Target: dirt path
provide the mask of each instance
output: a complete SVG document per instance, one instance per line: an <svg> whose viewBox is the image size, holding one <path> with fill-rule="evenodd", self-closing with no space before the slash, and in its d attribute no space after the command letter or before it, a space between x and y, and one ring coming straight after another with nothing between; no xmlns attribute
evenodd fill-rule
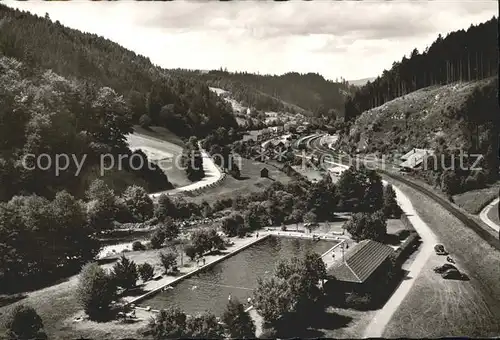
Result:
<svg viewBox="0 0 500 340"><path fill-rule="evenodd" d="M393 315L411 289L416 279L434 251L433 247L437 242L437 238L426 223L418 216L409 199L397 187L393 186L398 201L403 211L407 216L422 240L421 248L411 265L407 268L408 274L394 293L384 306L384 307L377 312L365 331L365 337L381 337L386 326L391 319Z"/></svg>
<svg viewBox="0 0 500 340"><path fill-rule="evenodd" d="M500 232L500 226L490 219L488 215L489 215L490 210L495 207L496 208L499 203L500 199L496 198L481 211L479 215L482 221L485 223L498 233Z"/></svg>

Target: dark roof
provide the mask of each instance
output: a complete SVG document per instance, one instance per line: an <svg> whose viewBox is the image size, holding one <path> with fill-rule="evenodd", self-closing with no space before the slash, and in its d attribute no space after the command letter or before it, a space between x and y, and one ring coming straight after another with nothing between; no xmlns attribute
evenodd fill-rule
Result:
<svg viewBox="0 0 500 340"><path fill-rule="evenodd" d="M328 270L328 274L336 278L337 280L350 282L361 283L367 280L374 271L393 253L393 248L378 242L370 240L363 240L356 245L349 251L345 254L345 261L340 260L336 263Z"/></svg>

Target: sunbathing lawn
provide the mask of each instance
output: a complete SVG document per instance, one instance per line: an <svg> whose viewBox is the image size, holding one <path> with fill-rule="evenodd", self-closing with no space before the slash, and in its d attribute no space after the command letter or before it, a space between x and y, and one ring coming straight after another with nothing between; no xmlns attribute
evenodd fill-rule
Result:
<svg viewBox="0 0 500 340"><path fill-rule="evenodd" d="M74 339L79 337L97 339L110 339L139 338L137 331L148 323L150 313L143 314L145 320L130 324L124 324L117 321L99 323L88 321L74 322L74 318L83 315L75 296L75 292L79 277L75 275L58 284L29 293L26 298L9 305L0 308L0 337L6 331L3 327L4 319L11 308L17 304L26 304L34 306L44 323L45 329L50 339ZM126 256L138 264L148 262L156 267L156 273L160 273L159 256L161 250L149 250L141 252L127 252ZM255 236L241 239L234 238L235 245L225 250L229 252L244 244L255 241ZM197 268L195 263L191 262L185 255L183 259L184 265L180 269L182 273L187 273ZM173 280L175 276L165 276L159 281L148 281L148 286L154 287L162 284L162 280ZM211 255L205 257L208 263L223 255ZM106 269L110 269L114 262L101 266ZM137 313L137 317L141 318L141 313ZM178 260L180 265L180 257Z"/></svg>
<svg viewBox="0 0 500 340"><path fill-rule="evenodd" d="M139 320L134 323L126 324L116 321L101 323L90 321L74 321L75 317L83 315L75 297L75 291L77 283L77 276L73 276L65 281L55 285L30 293L28 297L11 305L0 308L0 322L2 322L5 313L16 304L21 303L29 304L35 307L41 316L50 339L67 339L80 337L96 339L110 339L137 338L141 337L141 331L146 325L152 314L137 309L136 313ZM313 336L341 338L354 338L361 337L367 324L373 315L375 311L360 311L330 307L325 310L321 318L304 333ZM148 262L155 266L157 274L162 270L157 255L163 250L149 250L141 252L127 252L126 256L138 264ZM342 213L336 221L328 223L323 223L313 232L320 233L329 233L340 230L347 217ZM388 233L394 233L404 228L400 220L388 220ZM185 255L183 259L184 265L181 269L182 272L188 272L196 268L196 264L192 263ZM236 244L227 250L229 251L243 244L254 241L254 237L242 239L234 238ZM159 286L161 282L149 281L148 286ZM213 255L207 257L207 264L219 256ZM114 263L104 264L103 268L110 269ZM289 226L290 231L296 229L296 225ZM299 225L298 229L305 232L303 226ZM174 277L164 276L165 279L173 279ZM343 326L332 327L333 324L339 324ZM0 328L0 335L4 330Z"/></svg>
<svg viewBox="0 0 500 340"><path fill-rule="evenodd" d="M457 268L469 276L470 281L461 281L445 280L432 271L433 267L444 263L444 259L435 255L426 265L411 290L390 321L384 333L384 337L429 337L460 336L479 337L498 336L500 328L500 284L500 265L500 253L489 246L476 234L465 226L458 220L424 195L400 183L394 182L411 200L418 214L433 230L440 241L445 246L457 263Z"/></svg>

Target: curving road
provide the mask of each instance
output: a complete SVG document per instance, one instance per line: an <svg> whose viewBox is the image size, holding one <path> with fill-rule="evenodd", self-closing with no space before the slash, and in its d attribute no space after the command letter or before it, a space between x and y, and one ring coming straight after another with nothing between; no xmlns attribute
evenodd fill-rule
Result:
<svg viewBox="0 0 500 340"><path fill-rule="evenodd" d="M500 242L497 237L493 236L491 232L483 227L458 208L448 201L430 190L419 185L396 173L395 168L388 163L385 163L385 170L380 169L374 161L358 159L366 164L369 164L372 169L377 169L377 171L395 181L397 181L409 186L414 189L429 197L462 222L466 226L471 229L486 242L497 250L500 250ZM318 142L318 137L311 142L315 150L324 154L332 154L331 150L329 150L322 146Z"/></svg>
<svg viewBox="0 0 500 340"><path fill-rule="evenodd" d="M182 153L182 148L179 146L172 143L148 136L139 134L131 134L127 136L127 141L131 149L142 149L148 156L152 156L152 160L161 162L164 159L171 158ZM199 181L187 185L172 189L150 194L149 196L153 199L157 199L161 194L174 195L178 193L198 190L218 183L223 179L224 175L223 173L206 151L200 147L200 149L203 160L203 167L206 176ZM180 166L180 159L172 161L173 166Z"/></svg>
<svg viewBox="0 0 500 340"><path fill-rule="evenodd" d="M393 187L396 193L396 198L401 208L410 221L422 240L422 244L417 255L411 264L405 269L407 272L406 278L401 283L386 303L383 308L378 311L365 330L364 337L381 337L385 328L398 308L413 286L417 278L434 251L434 245L439 242L436 236L428 225L419 217L409 199L398 187L393 184ZM330 154L332 151L322 146L320 137L313 137L309 136L306 143L316 151L322 154ZM326 162L347 169L346 165L330 161ZM383 181L385 185L388 181Z"/></svg>
<svg viewBox="0 0 500 340"><path fill-rule="evenodd" d="M500 235L500 226L493 221L489 218L489 214L492 209L497 209L499 204L500 198L496 198L481 211L479 215L482 221L492 228L494 230Z"/></svg>

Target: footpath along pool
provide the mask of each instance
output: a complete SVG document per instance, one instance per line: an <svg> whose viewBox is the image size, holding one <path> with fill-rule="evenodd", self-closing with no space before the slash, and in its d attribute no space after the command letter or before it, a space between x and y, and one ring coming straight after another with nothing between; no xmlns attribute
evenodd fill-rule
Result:
<svg viewBox="0 0 500 340"><path fill-rule="evenodd" d="M190 315L209 311L217 315L221 315L225 308L229 297L236 298L243 303L247 303L247 298L252 296L252 291L256 288L258 277L266 278L273 274L274 268L279 259L285 259L304 254L308 249L321 255L335 245L336 241L317 240L270 236L257 243L201 272L172 285L172 288L158 293L138 303L142 307L148 306L157 310L175 306Z"/></svg>

